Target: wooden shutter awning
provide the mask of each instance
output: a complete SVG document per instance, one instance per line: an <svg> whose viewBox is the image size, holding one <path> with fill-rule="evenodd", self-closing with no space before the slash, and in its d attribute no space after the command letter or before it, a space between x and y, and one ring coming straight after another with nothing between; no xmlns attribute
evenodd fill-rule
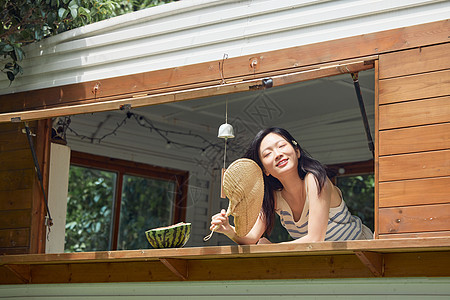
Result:
<svg viewBox="0 0 450 300"><path fill-rule="evenodd" d="M379 56L372 56L350 60L305 67L295 70L285 70L273 72L265 74L259 74L257 78L251 78L252 76L246 78L234 79L224 79L222 83L192 88L183 88L168 92L163 92L159 93L154 91L147 93L141 93L126 95L121 98L103 99L99 99L95 102L89 103L66 105L34 110L28 110L4 113L0 114L0 123L29 121L71 115L100 112L104 111L134 108L165 103L182 101L194 99L240 92L270 88L304 81L333 76L342 74L358 72L374 68L374 62Z"/></svg>

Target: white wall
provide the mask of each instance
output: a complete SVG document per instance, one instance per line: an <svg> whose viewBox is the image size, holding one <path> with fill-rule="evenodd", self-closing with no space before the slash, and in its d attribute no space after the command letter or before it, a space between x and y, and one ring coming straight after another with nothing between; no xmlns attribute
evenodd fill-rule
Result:
<svg viewBox="0 0 450 300"><path fill-rule="evenodd" d="M48 204L51 215L53 221L53 225L47 234L46 249L45 253L64 253L65 229L67 205L68 183L69 179L70 149L68 146L52 143L51 142L50 155L49 177L48 194Z"/></svg>
<svg viewBox="0 0 450 300"><path fill-rule="evenodd" d="M76 284L42 284L0 285L0 299L84 299L196 299L318 299L344 299L403 299L407 300L414 299L448 299L450 295L450 278L380 278L285 280L228 281L192 282L162 282L128 283Z"/></svg>

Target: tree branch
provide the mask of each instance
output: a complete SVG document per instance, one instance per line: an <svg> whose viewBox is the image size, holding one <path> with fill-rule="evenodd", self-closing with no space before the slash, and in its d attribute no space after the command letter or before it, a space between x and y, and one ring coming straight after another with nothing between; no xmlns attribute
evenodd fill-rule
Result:
<svg viewBox="0 0 450 300"><path fill-rule="evenodd" d="M25 29L20 30L19 28L26 24L42 24L44 23L42 19L42 18L38 21L42 21L40 23L36 21L31 21L28 19L32 16L34 8L31 8L27 13L22 19L22 21L15 25L13 26L12 24L11 26L6 32L0 35L0 39L3 40L8 36L13 34L14 33L23 31ZM10 18L9 22L12 22ZM8 23L3 23L6 24Z"/></svg>

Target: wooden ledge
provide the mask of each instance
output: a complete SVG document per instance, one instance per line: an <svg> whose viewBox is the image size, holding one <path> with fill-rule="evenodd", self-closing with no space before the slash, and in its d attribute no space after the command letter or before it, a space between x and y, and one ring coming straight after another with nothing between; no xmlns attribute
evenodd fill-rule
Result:
<svg viewBox="0 0 450 300"><path fill-rule="evenodd" d="M325 242L306 244L275 244L269 245L197 247L174 249L157 249L76 253L11 255L0 256L0 284L31 283L105 282L124 282L197 280L239 280L264 279L329 278L386 277L450 276L450 269L444 266L450 265L450 237L334 242Z"/></svg>
<svg viewBox="0 0 450 300"><path fill-rule="evenodd" d="M335 242L323 242L299 244L288 243L288 244L254 245L220 246L162 249L150 249L134 250L87 252L64 253L52 254L38 254L6 255L0 256L0 265L11 264L49 264L72 263L95 262L114 262L159 260L160 258L197 259L235 258L242 257L248 258L255 257L286 256L322 255L331 254L351 254L357 251L368 251L384 253L399 252L432 251L450 251L450 237L434 237L432 238L419 238L351 241Z"/></svg>

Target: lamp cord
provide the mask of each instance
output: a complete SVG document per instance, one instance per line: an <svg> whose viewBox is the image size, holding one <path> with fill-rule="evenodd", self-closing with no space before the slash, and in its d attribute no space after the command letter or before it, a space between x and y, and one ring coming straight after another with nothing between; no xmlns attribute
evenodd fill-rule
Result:
<svg viewBox="0 0 450 300"><path fill-rule="evenodd" d="M227 144L227 138L223 139L225 140L224 151L224 157L223 168L226 169L226 160ZM227 114L228 108L228 97L226 100L226 110L225 119L225 123L227 123L227 118L228 112Z"/></svg>

